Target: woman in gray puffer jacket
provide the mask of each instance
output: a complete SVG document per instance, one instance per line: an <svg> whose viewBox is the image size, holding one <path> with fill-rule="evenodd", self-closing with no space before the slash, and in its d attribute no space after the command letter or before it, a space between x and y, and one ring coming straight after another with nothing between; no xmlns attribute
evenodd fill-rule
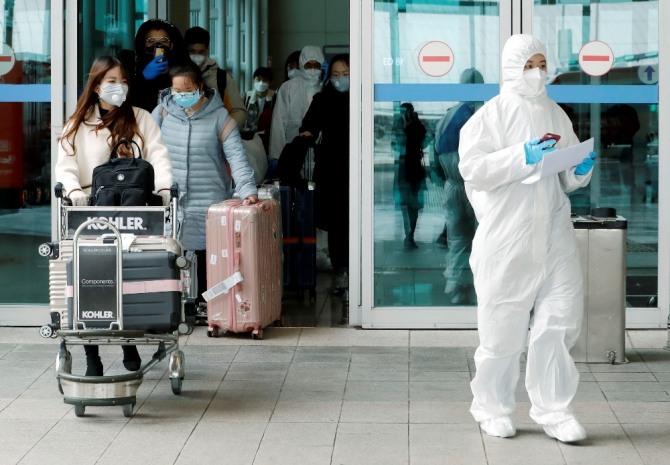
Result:
<svg viewBox="0 0 670 465"><path fill-rule="evenodd" d="M168 149L173 167L173 177L180 190L179 200L181 228L179 237L184 249L196 252L198 264L198 294L206 290L206 249L205 232L206 214L209 206L231 198L233 191L230 173L235 183L235 189L246 204L256 203L258 199L253 170L249 164L236 123L227 112L217 91L205 88L199 67L194 62L170 68L171 87L162 92L159 104L151 114L161 128L163 140ZM203 301L199 294L197 302ZM229 172L226 166L226 161L230 167Z"/></svg>

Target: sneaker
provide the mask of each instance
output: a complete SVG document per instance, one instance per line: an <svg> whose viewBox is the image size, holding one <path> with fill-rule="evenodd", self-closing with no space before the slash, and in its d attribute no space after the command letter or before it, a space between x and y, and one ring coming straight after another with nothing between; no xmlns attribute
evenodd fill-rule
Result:
<svg viewBox="0 0 670 465"><path fill-rule="evenodd" d="M545 433L550 437L565 443L570 443L580 441L586 439L587 435L585 430L575 418L572 418L556 424L543 426Z"/></svg>
<svg viewBox="0 0 670 465"><path fill-rule="evenodd" d="M515 436L516 430L512 420L509 416L502 416L504 417L492 418L484 421L480 423L481 429L489 435L496 437L506 438Z"/></svg>

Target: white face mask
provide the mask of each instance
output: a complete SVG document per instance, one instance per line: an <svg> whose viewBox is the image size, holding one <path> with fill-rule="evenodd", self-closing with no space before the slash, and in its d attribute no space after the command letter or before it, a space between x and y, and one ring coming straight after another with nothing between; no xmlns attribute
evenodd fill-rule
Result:
<svg viewBox="0 0 670 465"><path fill-rule="evenodd" d="M100 90L99 97L106 103L120 107L126 99L128 88L127 84L108 84L106 85L101 85Z"/></svg>
<svg viewBox="0 0 670 465"><path fill-rule="evenodd" d="M541 91L545 84L547 79L547 72L544 71L537 67L530 70L523 72L523 78L529 88L530 88L534 95L538 94Z"/></svg>
<svg viewBox="0 0 670 465"><path fill-rule="evenodd" d="M321 69L305 69L304 72L307 79L311 82L317 82L319 79L321 75Z"/></svg>
<svg viewBox="0 0 670 465"><path fill-rule="evenodd" d="M262 93L268 90L269 84L262 81L255 81L254 84L254 88L257 92Z"/></svg>
<svg viewBox="0 0 670 465"><path fill-rule="evenodd" d="M206 60L206 56L199 54L190 54L190 58L196 65L201 66Z"/></svg>
<svg viewBox="0 0 670 465"><path fill-rule="evenodd" d="M288 70L287 74L289 79L290 79L294 78L297 74L298 70L295 68Z"/></svg>

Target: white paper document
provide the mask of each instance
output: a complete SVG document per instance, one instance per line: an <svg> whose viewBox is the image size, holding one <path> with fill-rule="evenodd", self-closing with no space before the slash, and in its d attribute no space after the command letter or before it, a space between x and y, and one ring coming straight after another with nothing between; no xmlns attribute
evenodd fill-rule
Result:
<svg viewBox="0 0 670 465"><path fill-rule="evenodd" d="M531 184L536 182L545 177L557 174L581 163L584 158L588 157L589 152L593 151L594 143L594 139L590 138L584 142L568 147L554 151L544 155L541 162L540 170L521 182L525 184Z"/></svg>

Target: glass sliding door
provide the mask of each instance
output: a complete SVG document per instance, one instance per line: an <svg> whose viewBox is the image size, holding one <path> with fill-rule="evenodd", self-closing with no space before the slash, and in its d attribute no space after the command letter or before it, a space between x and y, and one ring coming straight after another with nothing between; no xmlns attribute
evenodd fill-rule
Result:
<svg viewBox="0 0 670 465"><path fill-rule="evenodd" d="M30 319L27 314L35 308L48 305L48 262L36 252L39 244L49 241L51 234L50 189L51 181L51 144L50 131L51 109L51 46L50 37L51 1L29 1L0 2L4 21L0 23L0 112L2 119L0 126L0 281L5 284L0 287L0 324L19 324Z"/></svg>
<svg viewBox="0 0 670 465"><path fill-rule="evenodd" d="M371 232L373 239L372 274L363 276L364 290L367 276L371 276L371 311L363 314L363 326L416 327L466 326L474 324L476 302L469 263L470 246L476 225L457 168L458 130L482 103L498 93L501 30L499 1L441 3L429 1L375 1L373 13L373 131Z"/></svg>
<svg viewBox="0 0 670 465"><path fill-rule="evenodd" d="M660 17L670 14L658 0L525 0L458 2L408 1L371 1L369 15L371 45L363 44L364 55L371 58L363 79L361 283L361 318L363 327L474 327L476 299L470 288L472 278L468 263L473 226L454 171L458 127L484 102L498 93L501 46L509 35L520 32L535 34L547 45L549 68L548 94L566 110L581 141L594 137L599 157L590 186L570 194L574 213L588 214L593 207L611 207L628 220L626 299L628 327L665 327L670 297L664 284L670 277L666 224L664 185L663 135L659 130L659 87L661 62ZM417 136L406 129L415 124L409 119L416 119L425 131L418 148L409 149L408 139ZM370 89L371 114L365 113L367 81Z"/></svg>
<svg viewBox="0 0 670 465"><path fill-rule="evenodd" d="M533 11L533 33L547 44L550 78L549 95L562 105L572 120L576 132L582 141L594 136L599 157L590 187L571 195L573 212L588 214L591 207L611 207L628 220L628 239L626 295L628 325L664 323L658 311L659 275L658 247L659 243L659 208L667 199L659 199L659 100L658 96L659 66L659 1L597 1L565 0L559 3L535 0Z"/></svg>

